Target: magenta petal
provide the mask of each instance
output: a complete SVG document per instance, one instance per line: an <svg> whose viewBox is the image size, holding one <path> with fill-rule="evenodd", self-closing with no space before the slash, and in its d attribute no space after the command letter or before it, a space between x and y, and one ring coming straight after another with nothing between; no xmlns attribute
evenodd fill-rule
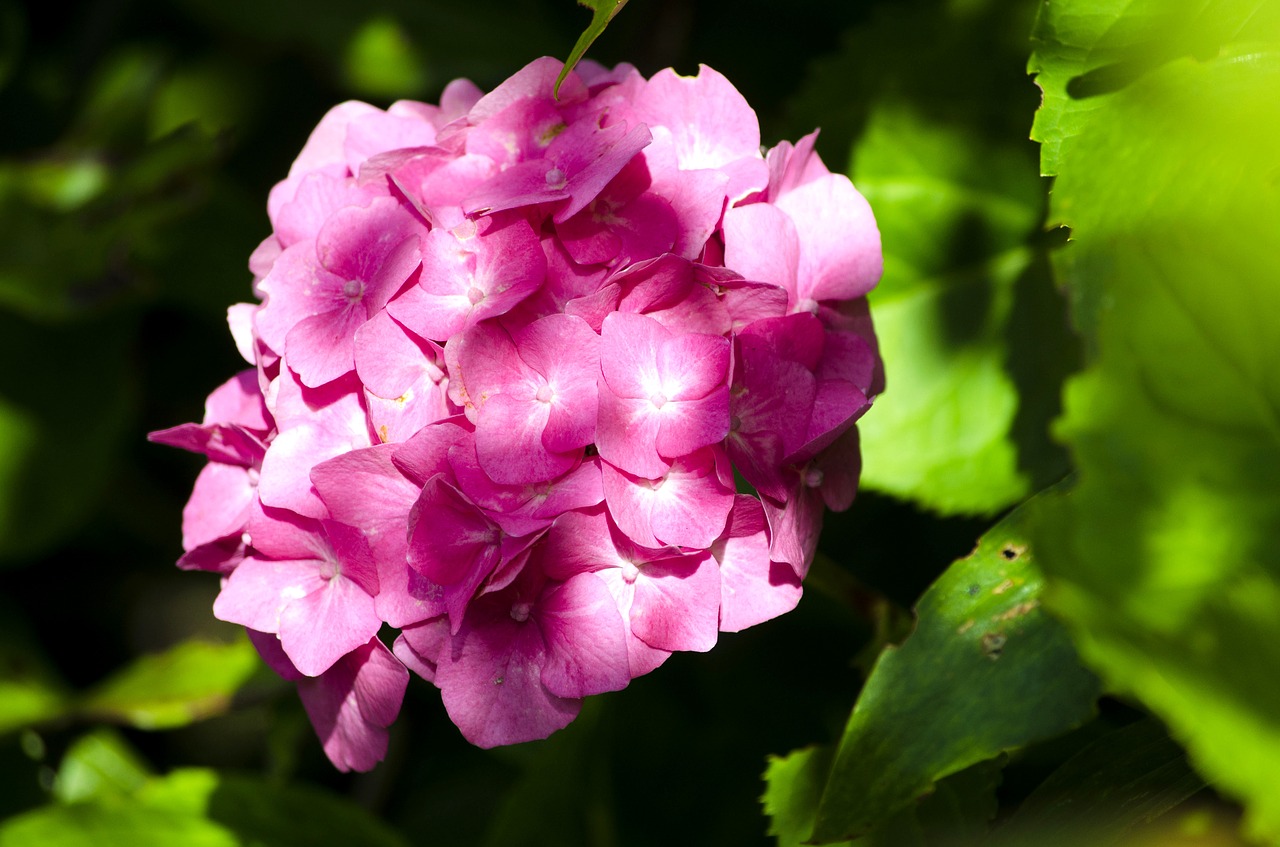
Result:
<svg viewBox="0 0 1280 847"><path fill-rule="evenodd" d="M843 174L831 174L797 187L774 201L794 222L799 239L798 290L801 299L814 300L853 299L864 295L878 282L883 268L880 237L870 206Z"/></svg>
<svg viewBox="0 0 1280 847"><path fill-rule="evenodd" d="M616 604L606 585L593 574L583 573L548 591L539 599L536 612L547 647L547 654L542 673L542 681L547 690L558 696L569 698L581 697L624 688L630 679L623 623Z"/></svg>
<svg viewBox="0 0 1280 847"><path fill-rule="evenodd" d="M184 508L182 521L183 547L187 551L232 535L240 536L248 520L250 506L255 496L255 484L259 472L234 465L209 462L197 477L191 496Z"/></svg>
<svg viewBox="0 0 1280 847"><path fill-rule="evenodd" d="M375 611L373 598L353 581L336 575L319 588L298 599L288 602L280 616L279 633L282 646L299 671L308 676L316 676L328 669L341 657L372 638L382 624Z"/></svg>
<svg viewBox="0 0 1280 847"><path fill-rule="evenodd" d="M577 458L574 454L549 452L543 444L543 435L551 410L549 404L534 399L522 400L506 393L488 398L479 417L475 437L476 451L481 466L491 479L501 484L519 484L539 482L560 476L575 465Z"/></svg>
<svg viewBox="0 0 1280 847"><path fill-rule="evenodd" d="M451 639L450 628L446 617L440 616L431 619L405 626L393 645L393 652L410 670L429 682L434 682L438 659L442 651L449 646Z"/></svg>
<svg viewBox="0 0 1280 847"><path fill-rule="evenodd" d="M433 582L446 586L461 582L477 570L487 574L498 563L502 531L441 475L428 480L409 515L409 564Z"/></svg>
<svg viewBox="0 0 1280 847"><path fill-rule="evenodd" d="M467 740L483 748L544 738L569 724L579 712L581 700L554 696L541 682L541 668L547 652L540 628L532 619L518 622L511 617L510 601L499 595L479 601L449 648L441 652L435 680L447 712Z"/></svg>
<svg viewBox="0 0 1280 847"><path fill-rule="evenodd" d="M821 529L823 510L823 501L818 493L800 485L796 493L779 507L767 498L761 501L770 528L770 560L787 563L799 578L803 579L812 563Z"/></svg>
<svg viewBox="0 0 1280 847"><path fill-rule="evenodd" d="M461 415L436 422L422 429L406 442L396 445L392 452L392 463L403 472L408 479L421 486L429 479L437 474L449 472L448 452L451 447L471 435L471 427Z"/></svg>
<svg viewBox="0 0 1280 847"><path fill-rule="evenodd" d="M343 657L319 678L299 680L298 685L300 698L329 759L340 770L369 771L385 757L388 743L387 729L398 715L409 678L407 670L376 638Z"/></svg>
<svg viewBox="0 0 1280 847"><path fill-rule="evenodd" d="M649 563L642 567L642 576L635 581L635 598L630 614L631 630L649 645L664 650L705 652L714 647L717 639L720 597L720 579L716 562L710 555L698 558L684 557Z"/></svg>
<svg viewBox="0 0 1280 847"><path fill-rule="evenodd" d="M214 605L214 613L217 618L263 632L280 633L282 617L287 606L297 598L321 590L325 584L316 562L292 560L265 560L246 557L224 583Z"/></svg>
<svg viewBox="0 0 1280 847"><path fill-rule="evenodd" d="M738 494L727 528L726 538L716 544L712 551L720 564L721 588L720 631L736 632L786 613L796 606L802 593L800 579L790 566L770 560L768 532L763 510L758 499Z"/></svg>

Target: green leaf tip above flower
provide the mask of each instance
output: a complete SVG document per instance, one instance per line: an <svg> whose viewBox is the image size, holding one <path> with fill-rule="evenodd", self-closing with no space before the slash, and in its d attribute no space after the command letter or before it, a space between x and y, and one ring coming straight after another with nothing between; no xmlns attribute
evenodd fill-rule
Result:
<svg viewBox="0 0 1280 847"><path fill-rule="evenodd" d="M558 98L561 84L585 54L588 49L605 29L609 23L626 4L627 0L579 0L579 4L592 10L592 20L573 47L555 83L554 96Z"/></svg>

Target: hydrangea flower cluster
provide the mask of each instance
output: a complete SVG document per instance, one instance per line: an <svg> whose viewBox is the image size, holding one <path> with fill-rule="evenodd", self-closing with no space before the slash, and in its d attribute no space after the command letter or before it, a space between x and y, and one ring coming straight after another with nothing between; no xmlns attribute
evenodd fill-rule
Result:
<svg viewBox="0 0 1280 847"><path fill-rule="evenodd" d="M465 79L447 86L439 106L400 101L385 111L353 101L324 116L267 204L273 232L249 258L258 303L230 307L230 331L250 367L213 392L203 421L151 434L152 439L208 456L184 512L182 567L221 574L215 616L245 626L265 660L297 687L329 758L341 769L369 770L382 758L412 670L439 688L448 713L468 740L485 747L542 738L571 722L586 696L620 689L679 650L709 651L720 633L740 630L793 609L814 553L824 507L846 509L854 496L860 467L855 422L884 384L865 298L881 273L880 239L869 207L845 176L830 173L813 151L814 135L761 152L756 114L723 76L704 66L695 78L584 64L551 96L560 61L541 58L486 95ZM390 650L378 636L385 624L400 631Z"/></svg>

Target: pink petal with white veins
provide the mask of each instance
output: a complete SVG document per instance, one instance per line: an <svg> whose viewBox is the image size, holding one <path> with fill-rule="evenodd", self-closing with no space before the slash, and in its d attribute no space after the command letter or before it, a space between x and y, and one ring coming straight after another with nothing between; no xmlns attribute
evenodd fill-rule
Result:
<svg viewBox="0 0 1280 847"><path fill-rule="evenodd" d="M709 554L698 558L686 557L646 563L635 581L635 598L630 611L631 630L648 644L661 650L706 652L716 645L720 599L720 580L717 563Z"/></svg>
<svg viewBox="0 0 1280 847"><path fill-rule="evenodd" d="M437 383L444 378L443 351L436 345L411 333L396 321L385 311L379 311L356 332L354 349L356 370L361 382L371 392L386 399L396 399L409 389L422 384L424 380Z"/></svg>
<svg viewBox="0 0 1280 847"><path fill-rule="evenodd" d="M416 334L441 342L488 317L504 313L539 287L546 276L546 261L539 241L528 222L519 216L482 223L480 231L468 221L453 231L433 230L424 241L423 269L418 286L409 289L387 306L390 314Z"/></svg>
<svg viewBox="0 0 1280 847"><path fill-rule="evenodd" d="M358 172L362 163L376 154L392 150L432 145L435 141L437 131L433 125L417 117L378 112L358 117L350 123L344 142L344 155L348 168L353 174Z"/></svg>
<svg viewBox="0 0 1280 847"><path fill-rule="evenodd" d="M670 252L687 259L696 259L719 222L724 209L729 177L718 170L706 169L680 171L671 130L665 126L651 126L653 140L643 153L652 180L651 191L666 200L675 215L677 226L675 242Z"/></svg>
<svg viewBox="0 0 1280 847"><path fill-rule="evenodd" d="M545 380L546 403L550 410L544 441L547 449L555 451L573 450L593 442L597 409L600 338L583 319L568 315L550 315L533 323L520 332L516 348L521 359Z"/></svg>
<svg viewBox="0 0 1280 847"><path fill-rule="evenodd" d="M316 676L327 670L344 655L365 643L376 634L382 623L375 610L373 598L351 580L339 575L326 581L324 585L302 597L289 602L281 612L279 626L281 646L300 672L308 676Z"/></svg>
<svg viewBox="0 0 1280 847"><path fill-rule="evenodd" d="M282 615L289 604L323 588L326 583L316 560L269 560L247 557L225 581L213 607L216 618L264 632L276 633L280 631Z"/></svg>
<svg viewBox="0 0 1280 847"><path fill-rule="evenodd" d="M547 649L541 677L544 686L554 695L570 698L586 696L625 688L630 678L623 621L613 597L605 584L594 574L582 573L542 593L534 613L541 628Z"/></svg>
<svg viewBox="0 0 1280 847"><path fill-rule="evenodd" d="M312 468L324 461L355 449L372 446L367 432L358 433L347 430L326 428L320 425L302 424L279 434L268 449L263 459L262 470L258 488L260 498L265 505L290 510L312 518L327 517L327 510L312 488L310 474Z"/></svg>
<svg viewBox="0 0 1280 847"><path fill-rule="evenodd" d="M481 466L494 481L503 484L520 484L542 482L559 476L573 467L579 458L574 452L552 453L543 445L543 435L551 411L549 403L540 402L535 398L523 399L510 394L497 394L487 400L478 418L475 438L476 450Z"/></svg>
<svg viewBox="0 0 1280 847"><path fill-rule="evenodd" d="M611 515L620 529L638 544L647 547L675 546L706 549L725 530L725 523L733 504L732 472L727 459L720 450L704 449L690 456L676 460L664 478L653 480L642 479L620 472L606 463L602 467L605 498Z"/></svg>
<svg viewBox="0 0 1280 847"><path fill-rule="evenodd" d="M637 476L655 479L666 473L671 463L658 454L655 444L663 419L650 400L620 398L606 387L602 382L599 399L596 446L600 456L609 463Z"/></svg>
<svg viewBox="0 0 1280 847"><path fill-rule="evenodd" d="M761 159L759 126L756 114L737 90L723 75L702 64L696 77L679 76L671 68L655 74L637 98L634 107L639 118L649 124L667 127L671 132L680 168L684 170L721 167L741 158Z"/></svg>

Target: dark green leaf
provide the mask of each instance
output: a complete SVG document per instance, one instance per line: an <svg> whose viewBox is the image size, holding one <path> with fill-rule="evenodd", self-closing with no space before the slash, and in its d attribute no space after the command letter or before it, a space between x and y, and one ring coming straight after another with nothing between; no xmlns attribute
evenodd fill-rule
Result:
<svg viewBox="0 0 1280 847"><path fill-rule="evenodd" d="M954 563L920 599L916 631L898 648L887 648L876 665L851 714L818 813L813 837L821 842L849 838L868 831L876 822L910 805L940 779L1009 750L1064 731L1082 722L1092 713L1098 690L1097 680L1081 668L1065 630L1041 608L1042 581L1024 525L1025 511L1019 510L987 533L971 556Z"/></svg>
<svg viewBox="0 0 1280 847"><path fill-rule="evenodd" d="M604 748L599 746L601 739L598 726L604 704L599 699L586 701L583 711L571 726L545 740L505 751L521 769L521 775L505 793L498 809L490 823L483 843L489 847L535 847L546 844L609 844L617 841L612 818Z"/></svg>
<svg viewBox="0 0 1280 847"><path fill-rule="evenodd" d="M105 682L88 694L80 708L91 717L122 722L146 729L160 729L181 726L225 711L233 695L249 678L260 665L256 651L245 638L230 644L217 644L190 640L162 654L143 657Z"/></svg>
<svg viewBox="0 0 1280 847"><path fill-rule="evenodd" d="M855 847L985 847L990 824L997 811L996 790L1000 782L1002 758L978 764L943 779L937 783L933 792L877 824L869 833L848 843Z"/></svg>
<svg viewBox="0 0 1280 847"><path fill-rule="evenodd" d="M991 847L1011 847L1034 844L1069 845L1085 844L1101 847L1117 843L1136 826L1165 814L1204 787L1204 781L1190 768L1184 751L1172 741L1159 721L1145 719L1111 732L1087 746L1055 771L1018 808L997 832Z"/></svg>
<svg viewBox="0 0 1280 847"><path fill-rule="evenodd" d="M608 24L626 4L627 0L578 0L579 4L592 10L592 20L574 45L554 86L554 93L557 98L560 85L581 59L594 41L603 33Z"/></svg>

